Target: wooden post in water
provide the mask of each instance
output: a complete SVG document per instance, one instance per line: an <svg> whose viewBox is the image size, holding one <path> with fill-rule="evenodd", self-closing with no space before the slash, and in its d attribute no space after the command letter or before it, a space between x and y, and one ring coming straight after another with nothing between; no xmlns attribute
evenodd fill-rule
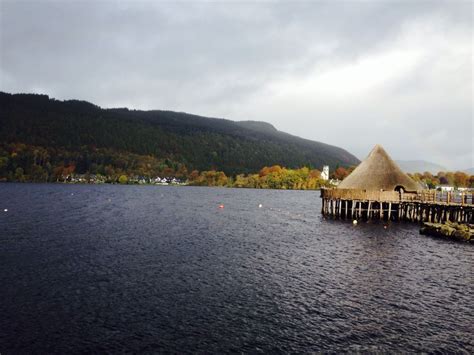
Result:
<svg viewBox="0 0 474 355"><path fill-rule="evenodd" d="M373 197L375 196L367 193L364 200L364 194L343 191L340 193L336 190L324 190L321 195L322 200L321 211L324 216L332 216L336 218L347 219L351 217L355 219L377 219L390 221L395 220L403 220L415 222L430 222L443 223L449 221L467 223L473 223L474 206L470 203L473 196L470 192L459 192L455 197L452 191L439 193L436 197L436 191L425 191L414 194L407 194L405 198L395 202L395 195L391 196L389 193L380 195L371 200L367 197Z"/></svg>

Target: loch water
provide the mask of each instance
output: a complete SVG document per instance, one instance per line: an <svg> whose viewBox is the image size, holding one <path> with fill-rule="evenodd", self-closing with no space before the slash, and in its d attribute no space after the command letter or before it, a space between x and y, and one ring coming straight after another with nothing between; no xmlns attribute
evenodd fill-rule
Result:
<svg viewBox="0 0 474 355"><path fill-rule="evenodd" d="M285 353L338 352L474 352L474 245L419 235L419 226L406 223L351 223L324 219L320 214L321 204L318 191L295 191L153 186L30 184L0 184L0 354L115 352L204 353L255 352Z"/></svg>

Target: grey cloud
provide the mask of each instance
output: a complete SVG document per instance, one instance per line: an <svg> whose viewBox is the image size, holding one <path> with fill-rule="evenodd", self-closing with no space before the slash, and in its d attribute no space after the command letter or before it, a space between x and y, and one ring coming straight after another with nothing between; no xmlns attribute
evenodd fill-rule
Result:
<svg viewBox="0 0 474 355"><path fill-rule="evenodd" d="M130 106L144 109L163 108L234 119L256 119L268 121L289 132L343 146L361 157L377 142L390 146L392 154L401 159L412 159L413 151L420 146L415 137L424 135L436 137L436 130L446 130L446 114L452 124L463 127L472 123L472 103L446 99L440 104L437 96L424 98L418 94L439 81L433 80L430 71L434 59L444 55L436 49L403 76L387 84L371 105L369 96L361 104L336 107L320 98L282 102L275 93L280 83L305 81L311 72L315 82L331 68L351 64L372 54L390 50L405 27L434 15L461 33L472 32L472 4L459 2L281 2L229 3L173 2L1 1L1 43L0 82L2 90L13 92L42 91L60 99L75 98L88 100L103 106ZM436 147L422 152L416 157L459 168L472 165L472 143L464 133L460 133L463 141L452 145L459 151L457 161L450 162L452 154L433 138L428 145ZM390 131L403 135L403 120L412 120L414 139L403 145ZM399 115L393 114L393 102L410 92L421 101L410 100L410 110L399 109ZM454 79L468 75L469 68L462 67L445 81L451 86ZM385 126L373 126L384 115ZM340 128L338 135L331 132L331 127ZM361 127L372 126L370 133ZM466 79L459 79L463 84L464 91Z"/></svg>

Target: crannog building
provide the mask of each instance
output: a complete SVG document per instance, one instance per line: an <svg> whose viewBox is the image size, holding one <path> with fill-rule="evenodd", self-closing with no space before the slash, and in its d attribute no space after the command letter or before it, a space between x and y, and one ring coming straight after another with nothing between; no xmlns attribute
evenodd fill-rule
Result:
<svg viewBox="0 0 474 355"><path fill-rule="evenodd" d="M374 219L443 222L448 221L470 223L474 222L474 193L469 196L464 194L456 200L451 192L446 192L444 196L437 195L435 190L423 190L421 186L401 170L380 145L376 145L365 160L345 179L335 188L321 189L322 207L322 214L336 218L353 219L356 224L358 219Z"/></svg>
<svg viewBox="0 0 474 355"><path fill-rule="evenodd" d="M407 175L400 168L389 156L382 146L376 145L365 160L347 177L339 184L338 189L356 189L370 191L395 191L414 192L421 190L421 186Z"/></svg>

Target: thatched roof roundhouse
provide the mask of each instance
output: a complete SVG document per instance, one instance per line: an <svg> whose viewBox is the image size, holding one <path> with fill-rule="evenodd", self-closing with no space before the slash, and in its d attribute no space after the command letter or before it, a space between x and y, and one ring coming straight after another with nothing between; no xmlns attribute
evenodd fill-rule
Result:
<svg viewBox="0 0 474 355"><path fill-rule="evenodd" d="M380 145L376 145L365 160L359 164L355 170L339 184L338 188L344 189L348 189L396 191L400 190L412 192L420 190L421 188L418 183L405 174Z"/></svg>

